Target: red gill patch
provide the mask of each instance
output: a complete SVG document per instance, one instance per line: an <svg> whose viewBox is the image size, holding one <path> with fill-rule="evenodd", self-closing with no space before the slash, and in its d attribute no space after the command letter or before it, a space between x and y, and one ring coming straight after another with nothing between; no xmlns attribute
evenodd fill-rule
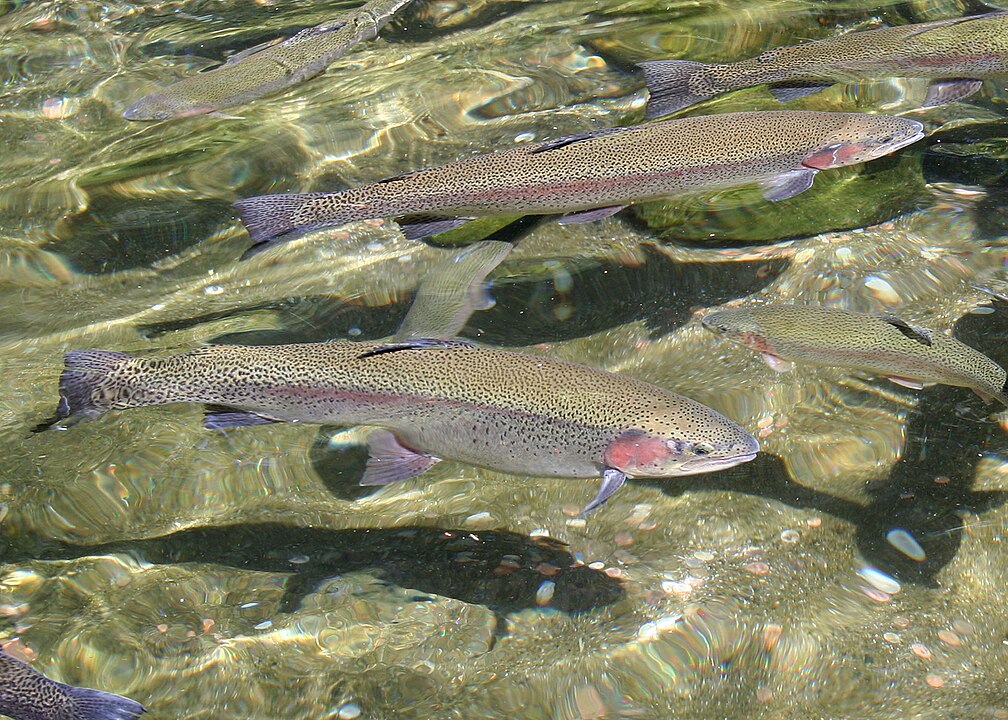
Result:
<svg viewBox="0 0 1008 720"><path fill-rule="evenodd" d="M668 457L671 453L665 441L660 438L637 432L628 432L612 441L606 451L604 458L607 465L612 468L621 469L650 466L658 460Z"/></svg>

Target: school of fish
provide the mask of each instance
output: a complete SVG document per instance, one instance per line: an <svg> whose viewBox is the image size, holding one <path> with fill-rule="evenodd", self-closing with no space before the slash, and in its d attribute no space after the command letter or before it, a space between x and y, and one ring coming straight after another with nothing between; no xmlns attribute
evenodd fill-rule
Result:
<svg viewBox="0 0 1008 720"><path fill-rule="evenodd" d="M584 516L605 504L628 479L714 473L755 459L760 445L748 430L704 404L633 377L536 354L475 345L455 339L474 313L492 307L488 278L513 249L514 241L487 239L453 253L420 282L410 309L395 335L387 340L261 346L215 345L173 355L139 357L109 350L73 350L65 354L56 415L36 429L63 428L129 408L182 404L206 405L203 423L208 431L289 422L368 426L368 458L361 485L377 486L409 480L448 460L522 476L595 479L600 487L581 512ZM326 192L272 194L242 199L235 204L256 252L299 233L363 220L394 219L408 240L423 239L485 216L559 216L561 224L600 221L635 203L747 185L759 185L765 201L778 202L807 191L821 171L863 163L897 152L926 136L922 122L885 114L776 110L694 116L626 127L610 127L518 145L354 187ZM648 117L672 113L733 90L766 84L780 101L796 98L832 84L887 77L927 78L931 82L922 107L961 100L978 91L985 80L1008 74L1008 12L1000 12L862 31L767 51L754 58L725 64L673 59L640 63L649 92ZM1008 404L1005 370L981 353L951 337L886 314L865 314L813 306L752 303L705 313L702 326L761 354L771 367L782 372L801 362L879 374L910 388L937 383L969 388L985 400ZM214 114L302 83L381 30L410 0L373 0L328 22L234 54L221 65L154 90L122 111L125 120L150 121ZM0 650L0 712L17 720L131 720L145 711L139 703L115 694L60 684Z"/></svg>

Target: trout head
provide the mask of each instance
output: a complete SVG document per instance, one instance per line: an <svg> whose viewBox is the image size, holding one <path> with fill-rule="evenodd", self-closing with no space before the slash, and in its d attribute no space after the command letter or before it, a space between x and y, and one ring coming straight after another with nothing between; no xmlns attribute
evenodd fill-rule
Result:
<svg viewBox="0 0 1008 720"><path fill-rule="evenodd" d="M155 121L194 116L212 112L217 109L210 105L194 105L181 98L161 93L154 93L140 99L131 105L123 112L123 116L126 120L137 121Z"/></svg>
<svg viewBox="0 0 1008 720"><path fill-rule="evenodd" d="M773 354L773 349L760 324L750 310L745 308L718 311L706 314L701 320L703 327L758 352Z"/></svg>
<svg viewBox="0 0 1008 720"><path fill-rule="evenodd" d="M866 162L892 153L923 138L925 134L923 125L916 121L898 117L866 114L847 121L838 135L839 139L813 152L802 160L802 165L810 169L823 170Z"/></svg>
<svg viewBox="0 0 1008 720"><path fill-rule="evenodd" d="M689 406L668 408L664 415L657 413L653 420L642 424L650 426L631 429L620 434L607 447L604 458L606 466L614 468L632 477L667 477L699 474L724 469L754 459L759 449L758 441L742 428L710 408L691 401Z"/></svg>

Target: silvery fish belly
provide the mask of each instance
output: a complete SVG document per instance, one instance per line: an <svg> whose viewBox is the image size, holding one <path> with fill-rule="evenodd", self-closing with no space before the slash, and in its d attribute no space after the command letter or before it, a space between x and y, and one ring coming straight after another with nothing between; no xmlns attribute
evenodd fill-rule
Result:
<svg viewBox="0 0 1008 720"><path fill-rule="evenodd" d="M208 428L259 425L282 421L370 425L378 428L370 437L370 459L362 484L381 485L417 476L442 459L453 459L505 472L561 477L603 477L603 489L589 509L600 504L629 477L690 475L722 469L754 458L759 445L744 429L705 405L659 387L618 374L544 357L438 340L410 339L391 343L340 342L279 346L214 346L163 358L138 358L111 351L77 351L68 353L60 384L60 401L54 423L96 417L110 410L175 403L201 403L213 406L204 420Z"/></svg>
<svg viewBox="0 0 1008 720"><path fill-rule="evenodd" d="M408 238L416 239L447 230L478 216L567 213L559 222L585 222L600 219L638 201L759 182L766 198L775 202L807 191L819 171L863 162L889 154L924 137L920 122L892 116L851 113L771 111L734 113L678 119L647 125L599 130L469 158L338 192L268 195L241 200L235 204L253 241L259 244L306 230L374 218L396 218Z"/></svg>

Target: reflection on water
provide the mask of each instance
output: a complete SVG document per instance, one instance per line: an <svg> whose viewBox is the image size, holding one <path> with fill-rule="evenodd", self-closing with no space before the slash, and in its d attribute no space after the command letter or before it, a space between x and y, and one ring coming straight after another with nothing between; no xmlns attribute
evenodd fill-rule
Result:
<svg viewBox="0 0 1008 720"><path fill-rule="evenodd" d="M918 22L980 9L953 0L816 2L599 0L440 2L417 0L374 41L346 55L320 78L238 111L240 120L205 117L141 126L120 119L129 101L241 49L322 21L356 3L0 3L0 136L7 146L0 183L0 425L0 640L57 679L127 694L163 718L387 717L586 718L1008 717L1004 542L1008 472L1003 416L962 388L938 386L915 392L865 374L804 366L782 375L700 327L696 312L749 297L885 312L954 334L1004 365L1008 360L1008 305L973 287L1006 293L1006 82L990 81L969 101L916 112L926 85L901 79L837 86L791 106L904 113L925 123L930 137L895 157L823 175L809 192L772 208L749 189L648 205L591 225L535 226L491 277L495 307L473 316L462 334L481 343L534 350L637 376L707 403L759 436L765 451L757 460L716 474L632 482L587 521L574 517L596 481L515 477L445 462L423 477L377 490L357 486L365 456L355 430L281 425L208 434L195 407L144 408L43 435L27 431L52 410L63 351L89 347L144 353L181 351L205 342L267 343L389 336L400 324L421 276L454 249L404 240L389 222L364 223L305 235L277 251L238 262L248 242L228 203L259 192L341 188L510 144L642 120L644 95L633 62L662 57L731 61L770 47L889 22ZM774 107L766 88L755 87L714 100L706 112Z"/></svg>

